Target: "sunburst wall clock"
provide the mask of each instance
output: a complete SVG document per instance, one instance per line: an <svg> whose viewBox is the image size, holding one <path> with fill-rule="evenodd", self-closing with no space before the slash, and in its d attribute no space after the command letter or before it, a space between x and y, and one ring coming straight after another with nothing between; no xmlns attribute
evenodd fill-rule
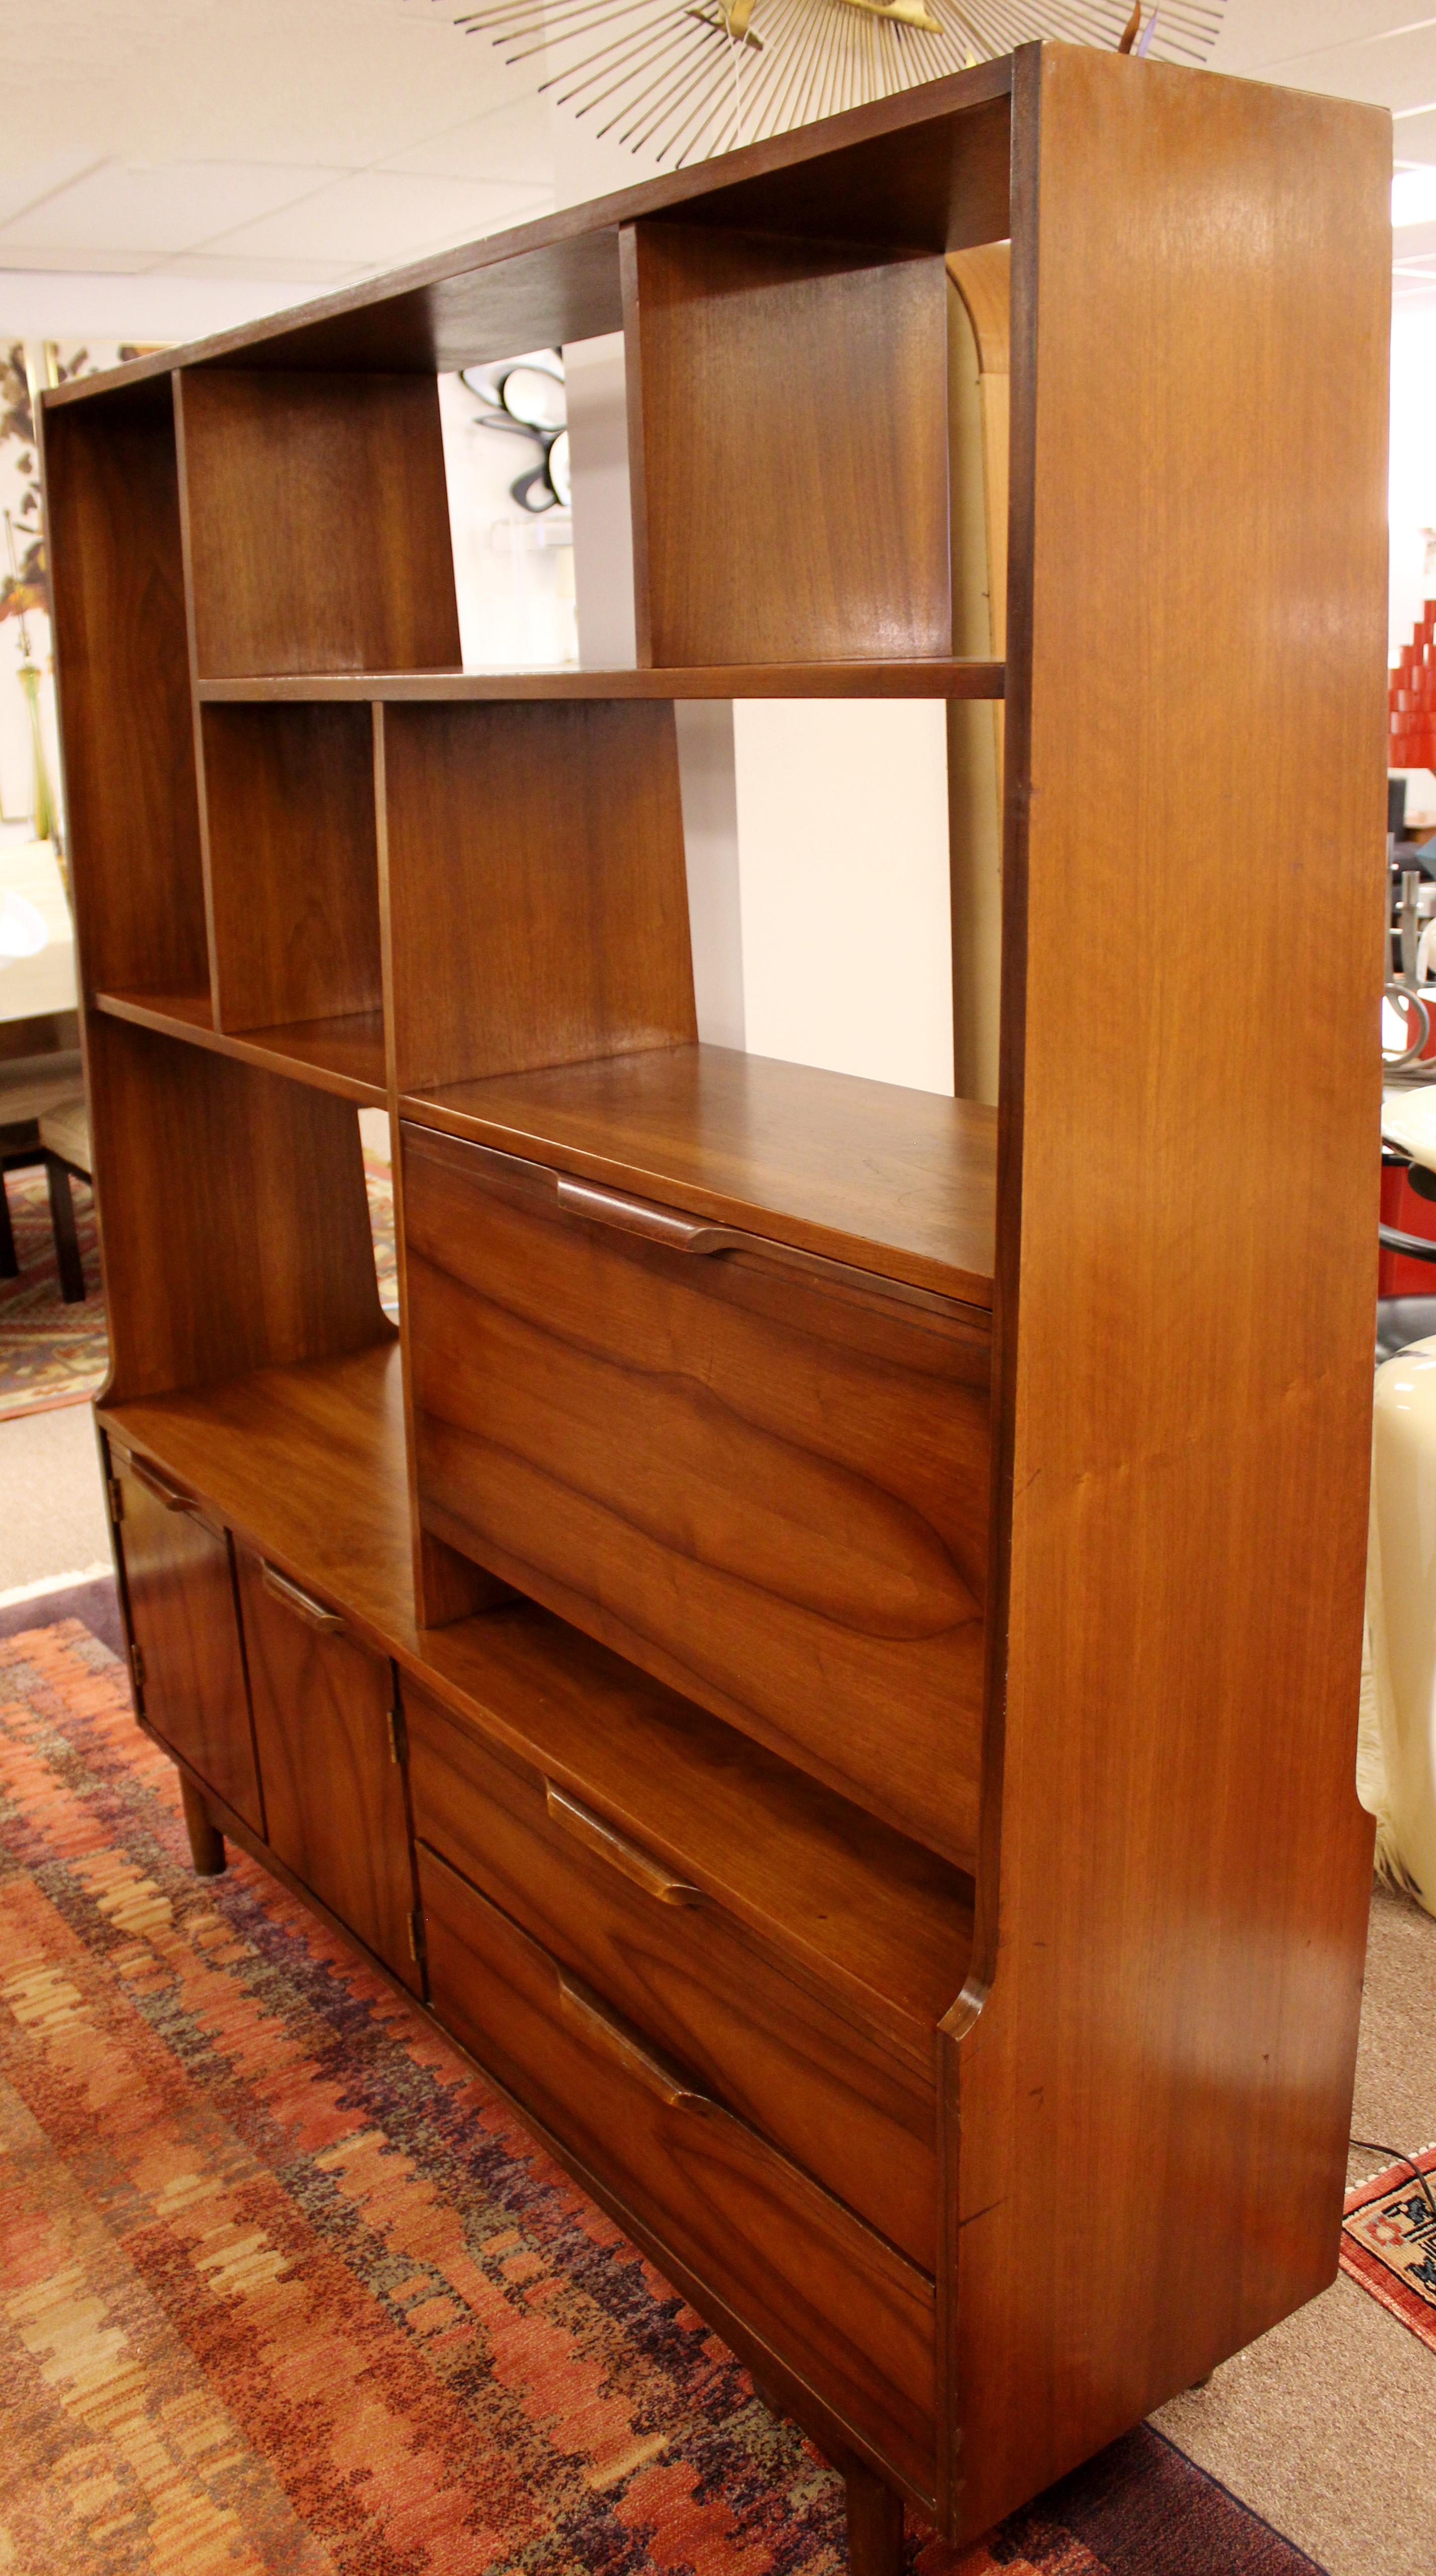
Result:
<svg viewBox="0 0 1436 2576"><path fill-rule="evenodd" d="M942 76L1043 37L1138 51L1195 65L1205 61L1220 28L1224 0L1162 0L1155 9L1121 0L906 0L483 0L455 19L458 26L492 40L510 63L543 62L540 88L628 148L680 166Z"/></svg>

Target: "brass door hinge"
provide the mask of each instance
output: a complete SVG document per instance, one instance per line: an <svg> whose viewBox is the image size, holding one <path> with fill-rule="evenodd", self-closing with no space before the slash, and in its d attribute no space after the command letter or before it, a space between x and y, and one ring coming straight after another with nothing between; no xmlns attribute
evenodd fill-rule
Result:
<svg viewBox="0 0 1436 2576"><path fill-rule="evenodd" d="M386 1712L386 1725L391 1761L401 1769L406 1761L407 1745L402 1712L397 1704L389 1707Z"/></svg>
<svg viewBox="0 0 1436 2576"><path fill-rule="evenodd" d="M146 1677L144 1656L139 1644L131 1642L129 1649L129 1661L133 1684L137 1697L142 1697Z"/></svg>
<svg viewBox="0 0 1436 2576"><path fill-rule="evenodd" d="M416 1909L408 1915L408 1936L411 1955L416 1964L422 1963L425 1955L425 1944L424 1921L422 1910Z"/></svg>
<svg viewBox="0 0 1436 2576"><path fill-rule="evenodd" d="M122 1486L117 1478L110 1476L107 1480L109 1507L112 1524L118 1526L124 1521L124 1502Z"/></svg>

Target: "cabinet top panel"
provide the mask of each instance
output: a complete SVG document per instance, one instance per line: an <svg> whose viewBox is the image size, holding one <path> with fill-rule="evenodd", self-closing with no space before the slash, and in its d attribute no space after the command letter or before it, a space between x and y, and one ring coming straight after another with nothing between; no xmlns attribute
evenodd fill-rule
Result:
<svg viewBox="0 0 1436 2576"><path fill-rule="evenodd" d="M615 331L622 325L618 235L623 225L655 215L871 248L936 253L1007 235L1011 57L1004 57L451 251L277 316L45 393L46 408L103 397L177 367L212 365L444 372Z"/></svg>

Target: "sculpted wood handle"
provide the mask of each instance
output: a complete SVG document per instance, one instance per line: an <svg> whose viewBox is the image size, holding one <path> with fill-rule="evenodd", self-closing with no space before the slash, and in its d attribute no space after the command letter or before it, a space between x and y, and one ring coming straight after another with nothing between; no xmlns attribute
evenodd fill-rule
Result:
<svg viewBox="0 0 1436 2576"><path fill-rule="evenodd" d="M703 2111L713 2107L709 2096L690 2085L680 2073L647 2047L629 2027L614 2017L591 1991L560 1969L558 1979L562 2017L575 2034L600 2051L665 2105Z"/></svg>
<svg viewBox="0 0 1436 2576"><path fill-rule="evenodd" d="M325 1633L343 1633L346 1625L343 1618L285 1577L266 1561L261 1561L261 1577L264 1590L315 1629Z"/></svg>
<svg viewBox="0 0 1436 2576"><path fill-rule="evenodd" d="M801 1273L811 1280L941 1315L963 1315L962 1303L935 1291L924 1290L875 1271L802 1250L773 1238L698 1219L686 1218L647 1201L632 1199L594 1184L557 1175L555 1182L559 1210L588 1221L604 1224L670 1250L702 1256L734 1252Z"/></svg>
<svg viewBox="0 0 1436 2576"><path fill-rule="evenodd" d="M199 1506L193 1498L170 1485L158 1471L131 1455L128 1468L136 1481L169 1511L192 1514L198 1512Z"/></svg>
<svg viewBox="0 0 1436 2576"><path fill-rule="evenodd" d="M648 1202L631 1199L598 1186L559 1175L556 1185L559 1205L566 1212L626 1231L683 1252L707 1254L750 1245L756 1238L703 1220L687 1219Z"/></svg>
<svg viewBox="0 0 1436 2576"><path fill-rule="evenodd" d="M700 1890L678 1877L576 1799L547 1779L544 1784L548 1814L560 1829L592 1851L661 1904L688 1906L701 1902Z"/></svg>

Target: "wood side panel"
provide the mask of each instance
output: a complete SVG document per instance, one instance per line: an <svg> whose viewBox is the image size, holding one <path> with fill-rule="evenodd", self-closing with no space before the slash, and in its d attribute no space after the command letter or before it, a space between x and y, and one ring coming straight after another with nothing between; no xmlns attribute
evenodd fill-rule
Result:
<svg viewBox="0 0 1436 2576"><path fill-rule="evenodd" d="M259 1835L265 1830L228 1534L141 1455L133 1456L112 1438L109 1455L121 1511L114 1535L121 1560L132 1640L142 1656L136 1701L155 1730Z"/></svg>
<svg viewBox="0 0 1436 2576"><path fill-rule="evenodd" d="M404 1780L389 1714L397 1702L391 1666L339 1627L327 1632L299 1605L314 1597L271 1586L263 1560L244 1548L238 1552L238 1577L270 1844L289 1869L415 1993L423 1988L409 1932L416 1893Z"/></svg>
<svg viewBox="0 0 1436 2576"><path fill-rule="evenodd" d="M356 1113L351 1102L97 1012L90 1017L88 1066L96 1187L111 1344L110 1401L155 1394L307 1359L332 1358L387 1338L392 1330L379 1302Z"/></svg>
<svg viewBox="0 0 1436 2576"><path fill-rule="evenodd" d="M215 1015L219 1029L235 1032L379 1013L382 1003L370 716L364 706L294 707L202 709L210 877L215 941Z"/></svg>
<svg viewBox="0 0 1436 2576"><path fill-rule="evenodd" d="M671 705L595 704L383 710L388 910L397 1073L400 1091L696 1040L676 736Z"/></svg>
<svg viewBox="0 0 1436 2576"><path fill-rule="evenodd" d="M437 389L431 376L242 369L186 371L176 378L197 674L218 677L248 673L444 668L461 659Z"/></svg>
<svg viewBox="0 0 1436 2576"><path fill-rule="evenodd" d="M830 1998L811 1991L688 1880L543 1775L500 1758L476 1731L410 1685L405 1700L415 1834L697 2076L724 2101L927 2271L933 2272L936 2199L933 2039L925 2063L880 2026L860 2027Z"/></svg>
<svg viewBox="0 0 1436 2576"><path fill-rule="evenodd" d="M1036 557L1011 614L994 1620L1007 1610L1000 1875L986 1837L973 1982L954 2031L962 2121L951 2341L961 2441L953 2536L973 2535L1323 2287L1335 2273L1372 1847L1353 1784L1369 1455L1382 904L1389 122L1383 112L1056 46L1019 68L1014 206L1014 479L1032 462ZM1281 994L1303 996L1299 1116ZM1033 524L1023 495L1013 558Z"/></svg>
<svg viewBox="0 0 1436 2576"><path fill-rule="evenodd" d="M53 576L56 660L65 766L68 850L77 904L81 974L85 992L116 985L209 995L209 976L188 666L174 428L166 378L140 393L44 415L45 514Z"/></svg>
<svg viewBox="0 0 1436 2576"><path fill-rule="evenodd" d="M924 2276L666 2060L558 1968L545 1952L441 1861L420 1848L419 1865L435 2012L543 2124L559 2137L827 2400L920 2488L930 2483L932 2462L932 2289Z"/></svg>
<svg viewBox="0 0 1436 2576"><path fill-rule="evenodd" d="M947 655L952 649L947 507L945 279L939 258L884 259L881 253L664 222L635 225L622 235L639 660L655 665Z"/></svg>
<svg viewBox="0 0 1436 2576"><path fill-rule="evenodd" d="M408 1307L420 1513L438 1535L650 1672L963 1867L972 1866L976 1822L989 1462L986 1332L970 1322L791 1270L759 1243L704 1258L562 1209L549 1173L407 1126L403 1132Z"/></svg>

